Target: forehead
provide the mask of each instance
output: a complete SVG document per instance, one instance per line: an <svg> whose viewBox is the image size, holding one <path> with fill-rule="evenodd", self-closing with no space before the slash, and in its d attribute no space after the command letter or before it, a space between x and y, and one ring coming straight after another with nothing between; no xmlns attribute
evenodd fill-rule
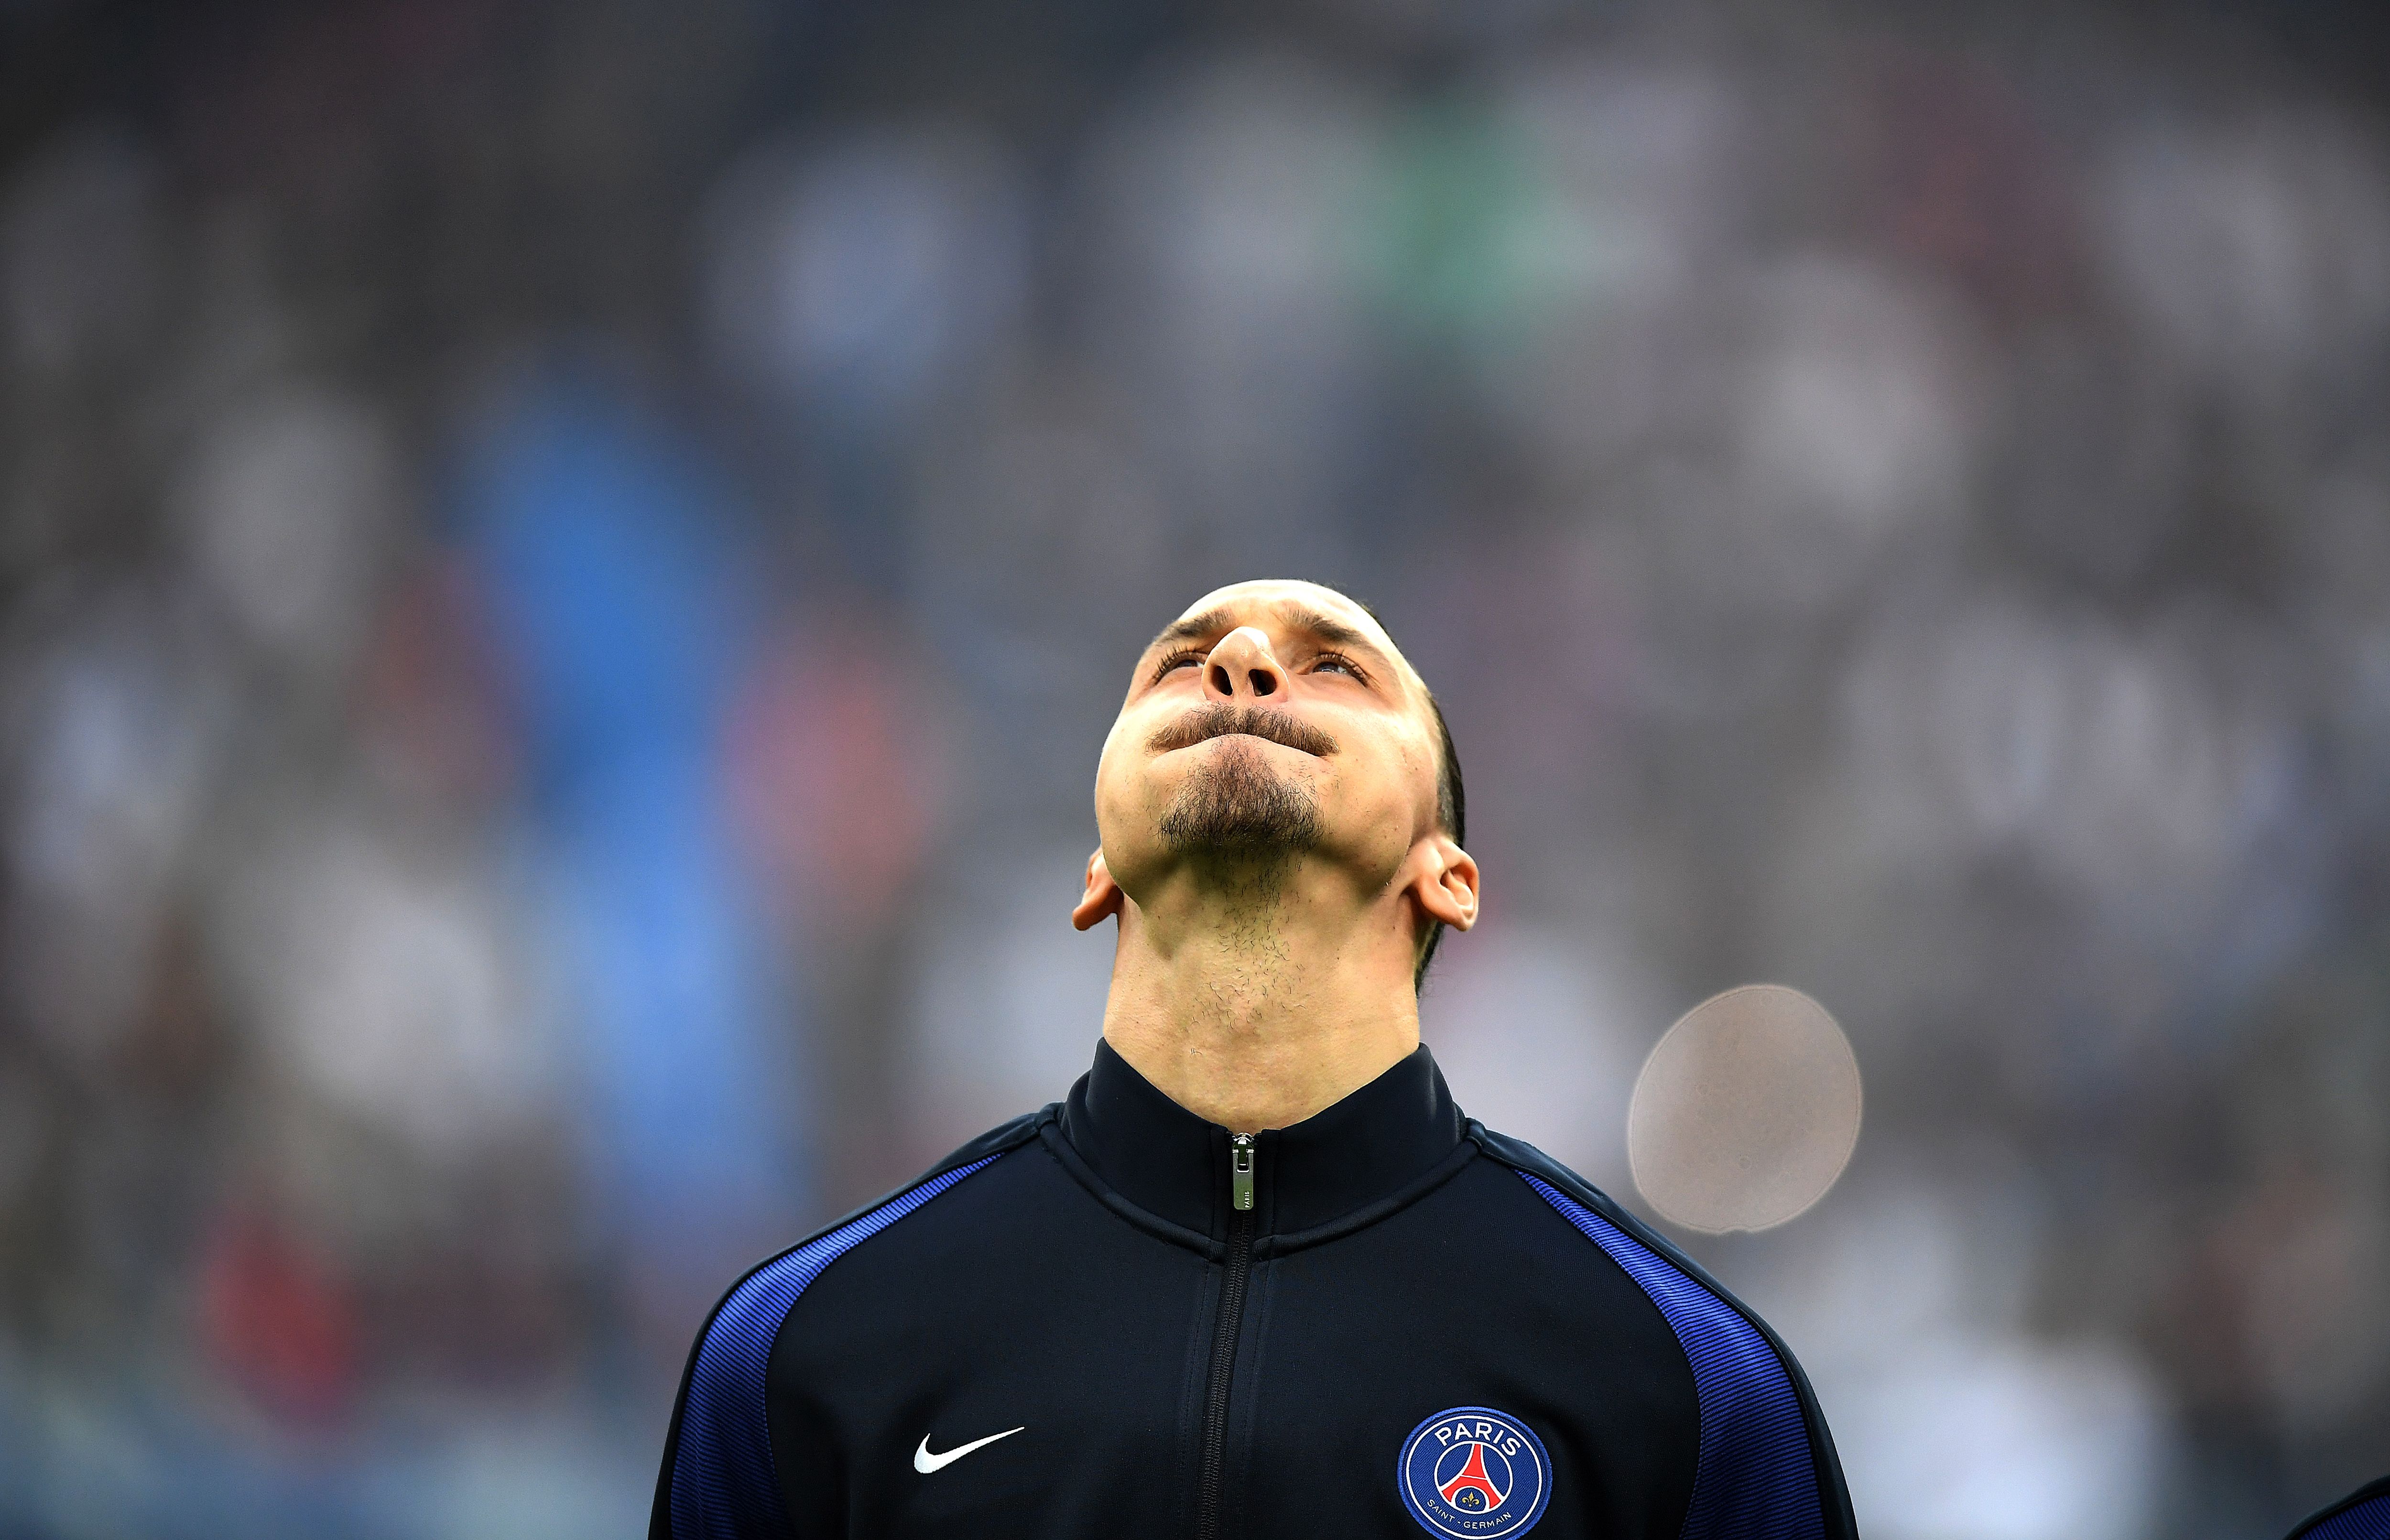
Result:
<svg viewBox="0 0 2390 1540"><path fill-rule="evenodd" d="M1227 621L1227 628L1250 624L1265 629L1308 623L1316 616L1353 630L1410 674L1409 664L1384 629L1361 605L1334 589L1301 580L1254 580L1224 586L1205 595L1185 608L1174 624L1216 612Z"/></svg>

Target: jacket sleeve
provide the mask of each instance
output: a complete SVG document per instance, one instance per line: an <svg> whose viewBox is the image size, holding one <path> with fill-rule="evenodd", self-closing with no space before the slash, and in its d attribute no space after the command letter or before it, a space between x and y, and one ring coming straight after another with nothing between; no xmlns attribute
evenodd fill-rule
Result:
<svg viewBox="0 0 2390 1540"><path fill-rule="evenodd" d="M1701 1471L1686 1522L1685 1540L1762 1534L1810 1540L1857 1540L1855 1515L1832 1437L1806 1374L1789 1348L1768 1325L1666 1239L1621 1210L1615 1213L1710 1301L1703 1313L1687 1311L1676 1324L1702 1390Z"/></svg>
<svg viewBox="0 0 2390 1540"><path fill-rule="evenodd" d="M1802 1411L1817 1485L1821 1540L1857 1540L1855 1514L1833 1440L1807 1377L1795 1358L1765 1323L1751 1317L1779 1357L1795 1391Z"/></svg>
<svg viewBox="0 0 2390 1540"><path fill-rule="evenodd" d="M790 1540L793 1533L776 1475L768 1427L766 1372L773 1343L796 1297L785 1277L792 1251L751 1271L716 1306L693 1346L668 1431L650 1520L649 1540Z"/></svg>
<svg viewBox="0 0 2390 1540"><path fill-rule="evenodd" d="M1684 1540L1715 1540L1762 1534L1793 1540L1856 1540L1855 1518L1833 1441L1805 1373L1785 1344L1767 1324L1671 1243L1603 1197L1603 1213L1627 1243L1646 1253L1637 1258L1623 1246L1613 1255L1641 1282L1674 1327L1695 1379L1701 1409L1697 1475L1683 1532Z"/></svg>

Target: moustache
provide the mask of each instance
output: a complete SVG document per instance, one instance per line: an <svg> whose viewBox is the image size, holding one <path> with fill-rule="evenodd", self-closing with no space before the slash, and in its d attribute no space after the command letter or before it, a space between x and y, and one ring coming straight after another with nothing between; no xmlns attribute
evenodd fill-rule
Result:
<svg viewBox="0 0 2390 1540"><path fill-rule="evenodd" d="M1182 749L1223 735L1244 734L1261 738L1322 758L1337 751L1335 738L1287 713L1256 707L1240 707L1214 702L1193 709L1150 736L1147 747L1156 752Z"/></svg>

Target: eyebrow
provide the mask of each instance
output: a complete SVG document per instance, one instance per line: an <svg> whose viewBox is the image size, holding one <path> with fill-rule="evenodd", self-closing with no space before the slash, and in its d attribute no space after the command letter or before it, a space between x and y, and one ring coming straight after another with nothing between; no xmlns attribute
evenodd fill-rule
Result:
<svg viewBox="0 0 2390 1540"><path fill-rule="evenodd" d="M1364 649L1377 655L1381 651L1364 633L1328 615L1298 605L1292 605L1281 611L1288 623L1296 629L1306 631L1333 645Z"/></svg>
<svg viewBox="0 0 2390 1540"><path fill-rule="evenodd" d="M1364 651L1384 663L1387 656L1364 632L1324 613L1294 602L1282 602L1278 613L1291 629L1306 632L1332 645ZM1227 608L1216 608L1167 625L1149 645L1147 652L1176 643L1199 640L1230 630L1235 616Z"/></svg>
<svg viewBox="0 0 2390 1540"><path fill-rule="evenodd" d="M1218 608L1176 622L1166 627L1149 644L1148 652L1171 644L1202 638L1227 630L1232 617L1225 608Z"/></svg>

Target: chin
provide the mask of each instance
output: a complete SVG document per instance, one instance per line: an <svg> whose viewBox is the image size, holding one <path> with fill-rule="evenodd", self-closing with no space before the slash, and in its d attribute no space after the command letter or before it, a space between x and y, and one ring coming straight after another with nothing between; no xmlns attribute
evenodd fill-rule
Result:
<svg viewBox="0 0 2390 1540"><path fill-rule="evenodd" d="M1179 781L1155 830L1163 847L1182 854L1211 853L1240 855L1296 854L1318 846L1322 831L1317 796L1302 778L1280 772L1259 749L1260 740L1235 736L1208 741L1222 747L1202 756Z"/></svg>

